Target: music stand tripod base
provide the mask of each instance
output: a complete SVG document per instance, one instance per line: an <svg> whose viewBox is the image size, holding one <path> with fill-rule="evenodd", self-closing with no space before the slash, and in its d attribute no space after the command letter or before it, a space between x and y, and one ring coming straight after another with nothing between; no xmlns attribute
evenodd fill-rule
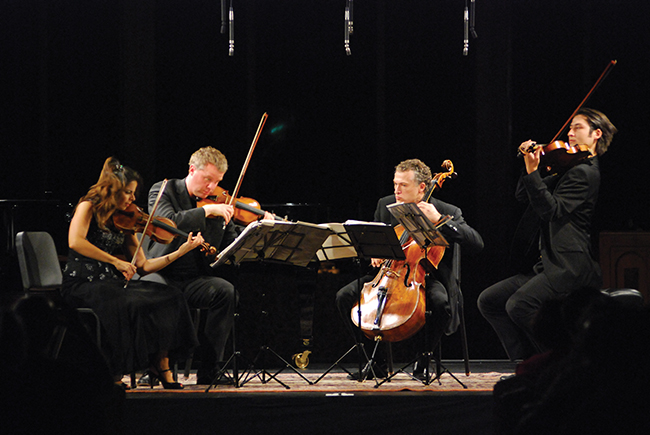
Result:
<svg viewBox="0 0 650 435"><path fill-rule="evenodd" d="M359 258L368 259L377 258L402 260L406 258L393 227L379 222L348 221L344 224L327 224L333 231L335 240L328 245L323 247L319 253L319 257L332 259L356 257L358 263ZM377 382L372 363L377 346L376 344L372 358L369 358L361 341L363 334L361 327L361 318L358 322L358 337L355 344L346 352L317 379L314 384L321 380L337 366L341 368L350 375L353 374L339 363L354 349L358 349L359 359L359 365L358 382L365 381L363 373L370 371ZM361 307L361 274L359 270L357 281L359 294L358 307ZM362 365L365 360L365 369Z"/></svg>
<svg viewBox="0 0 650 435"><path fill-rule="evenodd" d="M217 256L217 260L210 266L215 267L227 261L238 264L244 261L266 262L306 267L316 256L316 252L331 233L330 229L304 222L292 222L265 220L250 223L237 238ZM278 379L277 375L287 368L291 369L311 386L312 382L299 372L288 362L267 345L263 345L251 365L242 377L241 386L256 377L263 383L274 380L286 388L291 388ZM270 353L284 364L283 368L272 374L265 369L255 370L255 363L267 353Z"/></svg>

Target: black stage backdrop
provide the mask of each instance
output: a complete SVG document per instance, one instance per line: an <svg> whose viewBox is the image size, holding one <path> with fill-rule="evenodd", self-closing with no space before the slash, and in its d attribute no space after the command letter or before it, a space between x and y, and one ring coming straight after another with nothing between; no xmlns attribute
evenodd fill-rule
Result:
<svg viewBox="0 0 650 435"><path fill-rule="evenodd" d="M620 131L602 162L603 180L594 241L601 230L650 230L644 187L649 184L645 162L648 152L647 72L650 68L647 2L610 0L476 0L476 39L470 38L469 55L463 56L463 1L361 0L354 1L354 28L350 39L351 57L344 50L344 0L235 0L235 52L228 56L228 35L221 33L220 1L213 0L2 0L0 7L0 84L1 198L60 201L57 212L25 213L15 228L37 229L65 219L64 214L96 179L104 159L113 154L143 174L145 191L157 180L185 176L189 155L200 146L212 145L225 152L231 167L222 185L233 190L263 112L270 114L239 193L260 200L269 209L317 222L371 219L377 198L391 192L393 167L401 160L417 156L437 171L444 158L452 160L460 177L446 182L439 196L462 207L467 221L481 232L487 245L482 255L463 258L463 287L465 295L472 358L500 358L505 356L488 324L478 314L474 301L482 289L507 275L510 240L521 212L511 195L523 163L514 156L517 145L528 138L544 143L552 138L579 104L611 59L619 63L586 105L605 111ZM2 274L7 283L14 263L4 258ZM326 289L325 305L331 304L336 288ZM65 230L55 234L58 246L65 246ZM333 312L332 306L317 306L316 311ZM278 207L289 202L300 206Z"/></svg>

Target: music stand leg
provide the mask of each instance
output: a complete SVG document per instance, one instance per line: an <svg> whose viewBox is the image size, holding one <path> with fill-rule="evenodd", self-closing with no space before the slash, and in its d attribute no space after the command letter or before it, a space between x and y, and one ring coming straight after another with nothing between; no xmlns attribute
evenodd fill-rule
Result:
<svg viewBox="0 0 650 435"><path fill-rule="evenodd" d="M216 386L217 382L224 376L231 377L235 388L239 388L240 384L239 383L240 378L238 370L238 365L237 363L238 359L242 358L241 353L237 350L236 331L236 322L240 314L236 313L234 315L235 321L233 324L231 331L231 336L233 351L231 355L216 374L212 380L210 385L206 388L205 392L207 392L214 386ZM227 368L232 364L232 375L228 375Z"/></svg>
<svg viewBox="0 0 650 435"><path fill-rule="evenodd" d="M275 351L265 344L261 346L259 351L252 363L244 374L242 374L242 386L256 377L260 380L262 384L267 384L271 379L282 385L285 389L290 389L290 387L276 377L287 368L288 368L298 375L310 385L313 383L301 373ZM284 367L283 367L274 373L267 372L265 363L267 353L269 353L284 364ZM255 368L257 361L262 357L262 368L258 370ZM268 318L269 310L262 310L264 318ZM262 342L268 342L266 335ZM268 328L264 328L264 330L268 330Z"/></svg>
<svg viewBox="0 0 650 435"><path fill-rule="evenodd" d="M440 377L445 373L449 374L453 379L465 389L469 388L461 381L450 371L441 363L441 359L437 356L429 352L430 356L432 354L436 364L436 376L432 379L425 383L425 385L429 385L429 384L437 379L440 385ZM426 367L427 379L429 376L429 366Z"/></svg>
<svg viewBox="0 0 650 435"><path fill-rule="evenodd" d="M364 335L362 330L361 321L361 296L363 277L361 271L361 264L359 258L355 258L354 261L357 267L357 276L356 280L357 286L357 313L358 319L357 326L354 330L355 340L355 344L332 364L313 384L315 384L321 380L333 370L337 366L347 373L348 375L353 376L353 373L339 363L346 357L356 348L358 352L358 381L361 382L365 368L369 366L370 359L369 359L362 341Z"/></svg>
<svg viewBox="0 0 650 435"><path fill-rule="evenodd" d="M242 374L242 380L241 384L242 386L257 377L263 385L272 380L276 381L286 389L290 389L290 387L279 379L276 376L288 368L298 375L310 385L314 384L276 352L268 346L262 346L252 364L248 369L246 373ZM260 357L264 359L267 352L273 355L284 364L284 367L273 373L271 373L264 368L258 370L255 369L255 365Z"/></svg>
<svg viewBox="0 0 650 435"><path fill-rule="evenodd" d="M234 352L215 375L210 385L206 388L205 392L209 392L210 389L214 386L216 387L219 380L223 378L224 376L232 378L233 384L235 388L239 388L241 385L239 382L240 377L238 376L237 365L237 359L242 357L239 351ZM233 374L229 376L227 369L231 363L233 367Z"/></svg>
<svg viewBox="0 0 650 435"><path fill-rule="evenodd" d="M415 380L427 386L436 380L440 386L441 384L440 379L443 373L447 373L465 389L469 388L464 384L450 371L442 364L440 355L441 343L439 341L437 347L439 353L429 352L424 352L418 355L411 361L379 383L375 386L376 388L386 382L388 382L399 373L405 373ZM424 360L424 379L420 379L414 376L412 373L406 372L406 368L414 364L420 360ZM435 362L436 368L436 375L432 377L430 369L432 358ZM425 324L425 333L424 346L428 346L429 338L429 332ZM427 310L426 315L430 316L431 312Z"/></svg>
<svg viewBox="0 0 650 435"><path fill-rule="evenodd" d="M375 381L375 388L379 386L378 378L377 373L375 373L374 367L376 360L376 356L377 350L381 341L381 337L379 335L374 339L376 340L371 357L367 362L366 366L360 374L359 379L359 383L365 380L369 373L372 373L373 378Z"/></svg>
<svg viewBox="0 0 650 435"><path fill-rule="evenodd" d="M364 355L367 362L369 360L365 351L364 344L362 343L356 343L346 352L323 373L317 380L313 382L313 386L317 383L332 371L337 366L347 373L349 375L353 374L346 368L340 364L343 359L354 350L357 349L360 355ZM363 368L361 366L359 369L359 373L362 373Z"/></svg>
<svg viewBox="0 0 650 435"><path fill-rule="evenodd" d="M400 373L405 373L412 379L422 383L422 384L427 386L436 381L441 385L440 377L445 373L449 374L453 379L465 389L469 388L441 363L440 359L431 352L424 352L413 359L398 370L377 384L375 387L376 388L386 382L390 382L390 380ZM424 370L425 375L424 379L419 379L412 374L406 371L406 369L422 358L426 363ZM430 369L432 356L436 364L436 375L432 376Z"/></svg>

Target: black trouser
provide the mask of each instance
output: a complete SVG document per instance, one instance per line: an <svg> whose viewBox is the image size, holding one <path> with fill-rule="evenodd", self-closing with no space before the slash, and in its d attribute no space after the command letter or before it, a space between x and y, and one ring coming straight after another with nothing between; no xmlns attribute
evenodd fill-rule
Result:
<svg viewBox="0 0 650 435"><path fill-rule="evenodd" d="M484 290L478 297L478 307L481 313L494 329L508 355L511 360L525 359L544 350L535 340L532 330L534 319L544 302L562 296L551 285L546 275L542 273L519 274L501 281Z"/></svg>
<svg viewBox="0 0 650 435"><path fill-rule="evenodd" d="M238 297L233 285L223 278L208 276L202 276L182 281L170 280L172 285L178 286L182 290L191 309L208 309L204 332L199 334L199 338L202 343L200 358L202 362L202 369L212 370L215 364L224 360L224 352L226 344L234 323L234 315Z"/></svg>

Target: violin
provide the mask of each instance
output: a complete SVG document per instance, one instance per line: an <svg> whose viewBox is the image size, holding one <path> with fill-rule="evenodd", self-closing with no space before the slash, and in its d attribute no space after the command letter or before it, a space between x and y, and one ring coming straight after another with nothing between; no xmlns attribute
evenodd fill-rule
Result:
<svg viewBox="0 0 650 435"><path fill-rule="evenodd" d="M538 144L534 143L522 152L528 153L532 153L541 147L540 165L545 166L551 173L561 168L571 168L592 155L592 153L586 145L581 144L573 146L565 142L557 140L548 144Z"/></svg>
<svg viewBox="0 0 650 435"><path fill-rule="evenodd" d="M262 210L259 202L252 198L240 197L233 200L233 198L227 190L219 186L216 186L211 195L197 202L197 206L200 207L210 204L233 204L235 208L233 216L233 220L240 225L247 225L264 216L266 212ZM274 216L276 220L282 220L284 219Z"/></svg>
<svg viewBox="0 0 650 435"><path fill-rule="evenodd" d="M130 204L125 210L117 210L113 215L113 223L117 229L131 234L138 233L142 233L145 229L146 223L151 217L142 211L143 210L134 204ZM178 229L175 223L170 219L162 217L154 217L146 230L146 235L156 242L163 244L170 244L176 236L188 238L188 233ZM207 255L213 256L217 254L217 249L204 242L200 249Z"/></svg>
<svg viewBox="0 0 650 435"><path fill-rule="evenodd" d="M542 154L540 160L540 164L547 167L548 172L556 172L562 169L569 169L578 164L586 158L590 157L591 153L586 145L580 145L572 146L562 141L556 140L565 130L571 121L593 93L608 75L613 67L617 64L617 60L611 60L606 67L590 90L562 127L548 144L544 145L533 144L525 150L519 150L518 157L524 154L533 152L540 147L542 147Z"/></svg>
<svg viewBox="0 0 650 435"><path fill-rule="evenodd" d="M425 278L427 273L438 267L446 248L445 246L419 247L400 223L394 228L406 257L406 260L388 260L384 262L375 278L362 287L360 301L360 312L358 303L352 308L351 315L354 324L359 327L359 317L361 317L361 331L370 339L380 338L385 341L396 342L409 338L419 331L425 324ZM428 201L434 190L441 187L445 178L455 176L452 162L446 159L442 165L448 172L434 174L432 188L424 195L423 201ZM445 216L442 220L449 220Z"/></svg>

